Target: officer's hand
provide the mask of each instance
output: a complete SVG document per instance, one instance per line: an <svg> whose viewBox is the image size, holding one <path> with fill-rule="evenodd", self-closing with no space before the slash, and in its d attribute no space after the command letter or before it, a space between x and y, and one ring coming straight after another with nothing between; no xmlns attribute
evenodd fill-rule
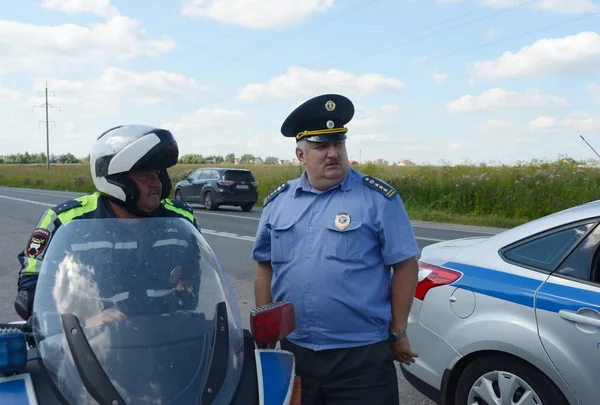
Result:
<svg viewBox="0 0 600 405"><path fill-rule="evenodd" d="M265 344L257 345L258 350L259 349L275 349L277 344L278 343L267 343L269 344Z"/></svg>
<svg viewBox="0 0 600 405"><path fill-rule="evenodd" d="M410 365L416 361L415 358L419 356L411 350L409 342L408 337L404 337L398 340L390 342L394 356L395 360L402 363L406 365Z"/></svg>
<svg viewBox="0 0 600 405"><path fill-rule="evenodd" d="M125 318L124 314L116 309L110 308L98 314L87 319L86 323L86 327L96 327L101 325L105 323L116 321Z"/></svg>

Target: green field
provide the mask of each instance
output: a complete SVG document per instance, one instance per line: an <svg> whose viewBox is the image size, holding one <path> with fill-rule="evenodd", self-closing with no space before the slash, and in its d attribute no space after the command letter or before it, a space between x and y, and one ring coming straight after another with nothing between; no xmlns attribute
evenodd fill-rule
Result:
<svg viewBox="0 0 600 405"><path fill-rule="evenodd" d="M424 166L408 167L365 165L355 166L360 171L381 178L398 190L412 219L488 226L509 227L586 202L600 199L600 170L592 167L581 167L568 162L558 163L534 162L515 166ZM88 173L89 166L76 164L52 165L49 171L42 165L5 165L0 165L0 185L7 186L87 192L94 189ZM300 176L302 166L256 165L250 164L235 166L251 169L259 183L259 206L266 193L280 182ZM173 181L177 182L189 171L202 165L178 165L170 171Z"/></svg>

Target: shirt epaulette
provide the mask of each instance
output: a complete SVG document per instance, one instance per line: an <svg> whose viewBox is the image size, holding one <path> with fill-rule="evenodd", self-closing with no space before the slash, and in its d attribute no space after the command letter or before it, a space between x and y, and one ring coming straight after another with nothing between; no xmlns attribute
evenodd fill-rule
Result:
<svg viewBox="0 0 600 405"><path fill-rule="evenodd" d="M72 199L53 207L52 211L56 213L57 215L61 213L69 210L74 208L81 207L82 205L81 201L80 201L76 199Z"/></svg>
<svg viewBox="0 0 600 405"><path fill-rule="evenodd" d="M183 201L175 199L165 199L165 203L176 206L176 207L187 210L188 211L193 214L194 214L193 208Z"/></svg>
<svg viewBox="0 0 600 405"><path fill-rule="evenodd" d="M279 184L269 192L263 200L263 207L265 206L273 199L284 190L288 187L288 185L287 181Z"/></svg>
<svg viewBox="0 0 600 405"><path fill-rule="evenodd" d="M397 191L392 187L383 181L374 177L370 176L365 176L362 183L368 186L379 192L385 196L390 199L396 195Z"/></svg>

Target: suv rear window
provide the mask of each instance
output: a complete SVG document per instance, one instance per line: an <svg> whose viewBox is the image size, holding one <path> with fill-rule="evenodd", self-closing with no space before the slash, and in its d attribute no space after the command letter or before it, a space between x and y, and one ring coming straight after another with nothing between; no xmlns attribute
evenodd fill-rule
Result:
<svg viewBox="0 0 600 405"><path fill-rule="evenodd" d="M250 182L254 181L254 178L250 171L231 170L229 170L224 172L224 180L234 181L238 182L243 181Z"/></svg>

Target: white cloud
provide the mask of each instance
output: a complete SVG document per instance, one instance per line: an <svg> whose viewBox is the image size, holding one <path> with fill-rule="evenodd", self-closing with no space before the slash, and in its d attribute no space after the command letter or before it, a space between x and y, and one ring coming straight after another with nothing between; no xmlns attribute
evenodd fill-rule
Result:
<svg viewBox="0 0 600 405"><path fill-rule="evenodd" d="M0 20L0 53L4 59L0 69L0 74L12 71L29 71L46 73L62 68L78 68L101 65L110 60L129 60L144 56L151 56L171 50L175 44L171 39L153 40L145 40L145 31L138 26L138 22L125 16L116 16L107 21L87 27L73 24L66 24L54 26L39 26L23 22Z"/></svg>
<svg viewBox="0 0 600 405"><path fill-rule="evenodd" d="M86 81L73 81L58 79L49 79L49 85L56 94L56 103L62 107L76 107L80 111L85 111L97 113L117 109L122 106L143 105L157 104L168 99L176 99L187 96L194 92L201 91L209 91L208 87L197 84L194 78L189 78L180 74L157 70L153 71L140 72L128 71L110 66L99 77ZM43 88L44 84L40 79L35 88Z"/></svg>
<svg viewBox="0 0 600 405"><path fill-rule="evenodd" d="M597 4L589 0L538 0L529 5L528 6L538 10L552 12L562 14L579 14L591 12L599 10L600 8ZM478 0L479 3L482 3L486 6L494 8L504 8L513 7L524 4L523 0Z"/></svg>
<svg viewBox="0 0 600 405"><path fill-rule="evenodd" d="M192 113L183 116L177 120L163 124L163 127L172 131L180 146L181 154L201 154L205 156L213 154L226 154L223 150L230 150L236 154L247 153L253 153L246 145L248 133L259 133L250 128L256 125L256 116L248 112L239 110L219 109L200 109Z"/></svg>
<svg viewBox="0 0 600 405"><path fill-rule="evenodd" d="M587 87L586 89L591 100L597 103L600 103L600 85L597 85L593 84L588 86Z"/></svg>
<svg viewBox="0 0 600 405"><path fill-rule="evenodd" d="M487 121L482 125L476 128L477 130L485 132L489 132L502 131L515 128L513 123L509 121L503 120L493 119Z"/></svg>
<svg viewBox="0 0 600 405"><path fill-rule="evenodd" d="M313 14L322 13L334 6L334 0L262 0L258 1L254 0L189 0L182 4L181 13L192 18L209 18L218 21L242 26L247 28L258 29L266 29L281 28L301 23Z"/></svg>
<svg viewBox="0 0 600 405"><path fill-rule="evenodd" d="M496 28L489 28L491 29L487 30L484 36L488 38L494 37L498 35L500 31Z"/></svg>
<svg viewBox="0 0 600 405"><path fill-rule="evenodd" d="M291 138L284 138L279 131L280 122L266 122L261 114L253 111L230 109L199 109L178 119L160 125L172 131L180 147L180 154L199 154L206 156L215 154L224 156L233 152L237 157L247 153L264 158L268 156L276 156L282 159L295 159L295 141Z"/></svg>
<svg viewBox="0 0 600 405"><path fill-rule="evenodd" d="M448 110L453 113L498 113L519 112L527 109L557 107L563 107L568 105L568 102L563 98L542 93L539 89L528 89L522 92L505 90L499 88L496 88L485 91L478 96L470 95L465 95L456 100L447 103Z"/></svg>
<svg viewBox="0 0 600 405"><path fill-rule="evenodd" d="M340 70L332 69L324 71L315 71L300 67L290 67L287 72L271 79L265 84L248 84L237 95L237 99L250 100L295 98L307 97L319 93L336 92L360 94L365 94L386 91L396 91L404 89L404 83L398 79L386 77L380 74L372 73L360 75L354 75Z"/></svg>
<svg viewBox="0 0 600 405"><path fill-rule="evenodd" d="M526 4L523 0L475 0L476 3L492 8L507 8L522 5L527 5L527 7L542 11L546 11L561 14L579 14L591 12L599 10L600 7L591 0L541 0L535 1L530 4ZM452 4L461 3L465 0L436 0L437 3L444 4Z"/></svg>
<svg viewBox="0 0 600 405"><path fill-rule="evenodd" d="M119 15L118 9L114 5L110 4L110 0L44 0L41 7L51 10L62 12L69 14L89 13L98 15L106 18L110 18Z"/></svg>
<svg viewBox="0 0 600 405"><path fill-rule="evenodd" d="M356 106L355 114L351 122L346 125L349 129L349 135L354 139L358 136L353 134L363 134L384 133L389 132L394 133L397 128L401 125L401 108L395 105L383 105L378 107L364 107Z"/></svg>
<svg viewBox="0 0 600 405"><path fill-rule="evenodd" d="M433 78L436 83L441 83L447 80L449 76L448 74L444 73L435 73L434 75L433 73Z"/></svg>
<svg viewBox="0 0 600 405"><path fill-rule="evenodd" d="M580 32L582 33L567 36L563 38L539 39L531 45L525 46L516 52L507 51L502 56L495 60L479 61L471 65L474 77L493 79L501 79L513 77L534 77L539 78L543 77L584 75L598 72L600 61L600 35L595 32Z"/></svg>
<svg viewBox="0 0 600 405"><path fill-rule="evenodd" d="M533 131L540 132L572 132L572 136L577 136L577 132L581 132L596 131L600 130L600 114L593 114L583 111L576 111L571 113L565 118L561 119L550 116L542 116L529 122L529 128Z"/></svg>
<svg viewBox="0 0 600 405"><path fill-rule="evenodd" d="M17 106L21 108L27 105L30 108L35 99L18 91L2 87L0 87L0 103L5 103L11 106Z"/></svg>
<svg viewBox="0 0 600 405"><path fill-rule="evenodd" d="M421 151L424 147L418 138L406 133L406 119L400 107L393 105L383 105L376 107L365 107L357 106L355 116L351 122L346 125L349 129L347 146L349 158L356 160L370 160L380 158L387 155L389 161L396 161L404 158L397 153L405 154L410 151Z"/></svg>

